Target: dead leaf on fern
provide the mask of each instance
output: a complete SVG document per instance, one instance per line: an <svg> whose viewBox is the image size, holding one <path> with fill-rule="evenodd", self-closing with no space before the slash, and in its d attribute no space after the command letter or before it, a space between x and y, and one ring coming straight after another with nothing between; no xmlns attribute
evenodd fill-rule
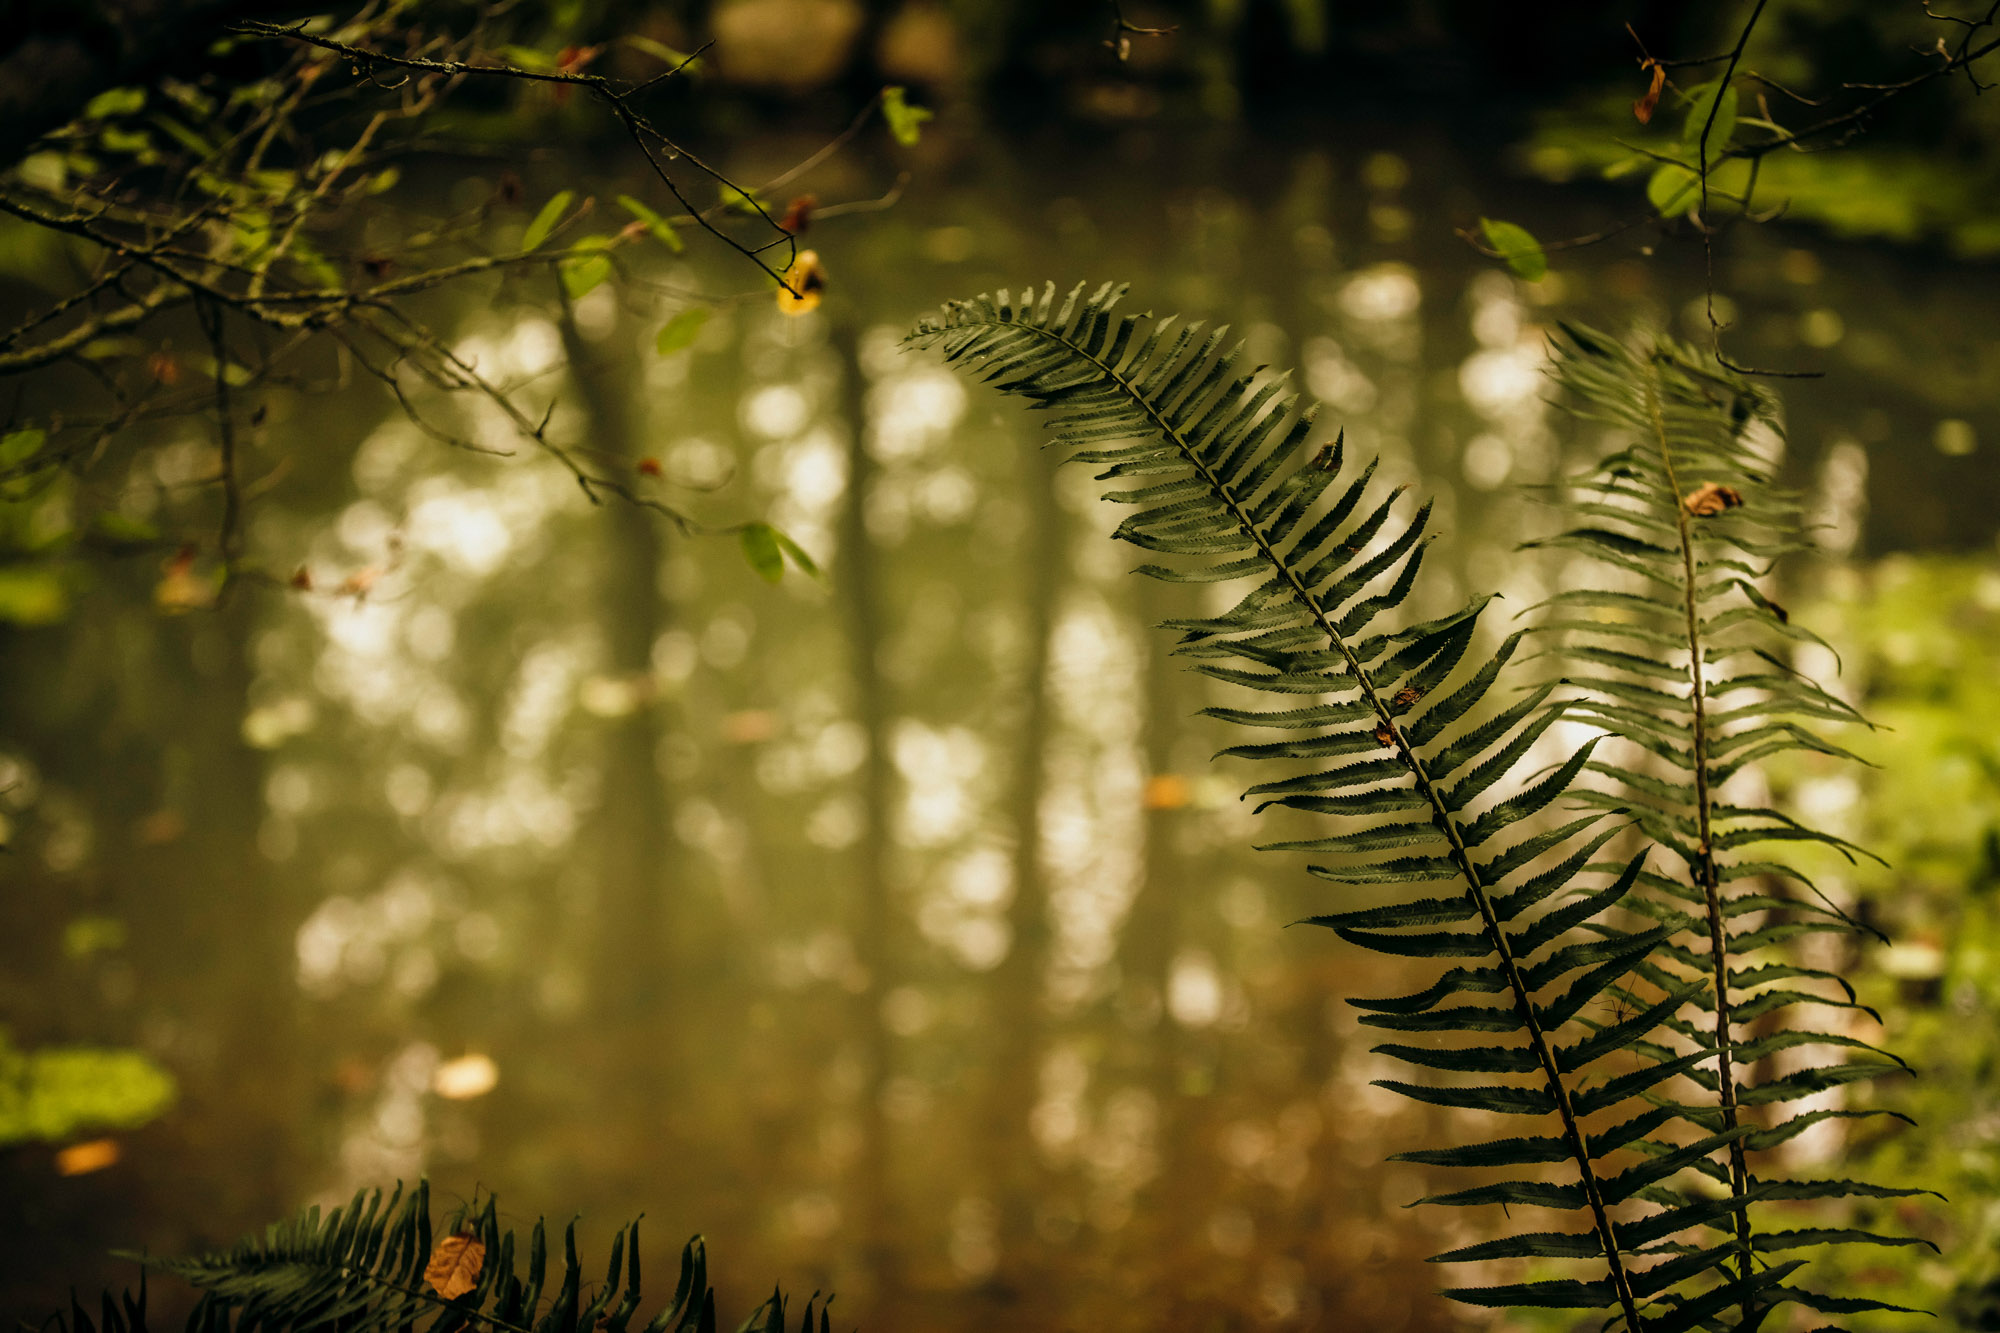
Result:
<svg viewBox="0 0 2000 1333"><path fill-rule="evenodd" d="M424 1274L424 1280L448 1301L475 1289L482 1269L486 1248L484 1244L472 1236L455 1234L442 1237L437 1241Z"/></svg>
<svg viewBox="0 0 2000 1333"><path fill-rule="evenodd" d="M1696 517L1713 517L1743 504L1743 497L1737 489L1711 482L1705 482L1683 498L1683 505L1688 513Z"/></svg>

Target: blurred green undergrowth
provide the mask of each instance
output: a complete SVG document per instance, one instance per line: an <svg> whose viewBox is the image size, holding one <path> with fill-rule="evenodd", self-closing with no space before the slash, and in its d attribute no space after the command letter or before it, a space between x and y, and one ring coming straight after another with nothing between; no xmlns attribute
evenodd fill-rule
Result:
<svg viewBox="0 0 2000 1333"><path fill-rule="evenodd" d="M1849 902L1892 940L1842 961L1863 1000L1884 1015L1887 1044L1909 1060L1921 1077L1883 1085L1878 1101L1916 1120L1915 1130L1882 1120L1810 1149L1886 1180L1922 1181L1945 1197L1896 1201L1897 1221L1936 1241L1943 1255L1829 1255L1842 1286L1892 1301L1937 1310L1952 1328L2000 1328L2000 1076L2000 732L2000 682L1991 669L2000 656L2000 570L1990 557L1895 557L1834 573L1820 594L1798 607L1800 618L1822 632L1845 659L1842 679L1878 729L1851 737L1854 748L1876 765L1857 780L1831 776L1831 766L1800 761L1772 775L1794 807L1879 853L1889 865L1849 865L1830 854L1815 854L1807 867L1821 887Z"/></svg>

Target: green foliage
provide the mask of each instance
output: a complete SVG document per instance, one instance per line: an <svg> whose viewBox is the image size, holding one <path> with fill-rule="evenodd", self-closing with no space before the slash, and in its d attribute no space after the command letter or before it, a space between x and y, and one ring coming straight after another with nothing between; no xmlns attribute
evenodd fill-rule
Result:
<svg viewBox="0 0 2000 1333"><path fill-rule="evenodd" d="M663 326L656 340L656 351L662 355L669 355L692 346L711 317L711 307L695 306L679 312Z"/></svg>
<svg viewBox="0 0 2000 1333"><path fill-rule="evenodd" d="M14 468L32 458L42 447L46 441L46 432L38 427L10 432L0 437L0 468Z"/></svg>
<svg viewBox="0 0 2000 1333"><path fill-rule="evenodd" d="M748 563L767 582L776 583L781 580L787 559L808 576L819 578L821 572L817 564L793 539L769 524L753 521L739 529L739 541Z"/></svg>
<svg viewBox="0 0 2000 1333"><path fill-rule="evenodd" d="M1244 373L1224 331L1115 312L1122 290L1107 284L1091 295L979 296L918 325L911 340L1050 411L1056 446L1119 483L1105 498L1135 508L1114 535L1144 549L1192 559L1139 571L1173 582L1237 582L1242 589L1226 613L1166 621L1199 674L1287 699L1278 710L1208 709L1216 718L1292 734L1223 751L1242 758L1320 763L1249 789L1263 803L1337 818L1329 835L1273 847L1325 855L1309 872L1351 887L1433 886L1426 895L1312 917L1362 948L1448 964L1432 984L1409 996L1356 1001L1367 1024L1403 1038L1375 1048L1411 1066L1415 1077L1381 1085L1428 1104L1527 1119L1527 1132L1410 1155L1430 1165L1500 1169L1503 1178L1429 1200L1450 1206L1525 1205L1581 1214L1584 1230L1523 1229L1438 1257L1455 1262L1532 1259L1584 1265L1587 1274L1455 1289L1448 1294L1471 1305L1615 1310L1628 1327L1686 1328L1709 1322L1723 1303L1710 1277L1729 1247L1683 1245L1681 1236L1730 1214L1702 1181L1683 1189L1679 1180L1748 1132L1666 1098L1675 1079L1699 1081L1710 1053L1669 1051L1675 1016L1706 984L1699 975L1657 985L1655 960L1685 916L1644 896L1665 878L1648 870L1644 850L1616 862L1596 859L1625 828L1602 810L1557 814L1596 752L1591 741L1545 772L1532 755L1570 705L1547 684L1499 707L1495 688L1523 636L1473 652L1485 598L1425 623L1395 625L1419 572L1430 506L1412 512L1375 484L1376 461L1351 469L1342 439L1313 447L1316 410L1260 369ZM1761 1270L1747 1285L1768 1306L1796 1262ZM1693 1142L1660 1143L1661 1127L1692 1119L1701 1130ZM1557 1179L1531 1168L1562 1163Z"/></svg>
<svg viewBox="0 0 2000 1333"><path fill-rule="evenodd" d="M680 254L685 248L685 244L671 224L660 214L642 202L629 195L622 194L618 196L618 203L636 219L644 224L648 232L671 252Z"/></svg>
<svg viewBox="0 0 2000 1333"><path fill-rule="evenodd" d="M1892 867L1848 866L1829 849L1800 848L1800 860L1823 884L1842 879L1897 943L1873 953L1854 980L1861 999L1880 1008L1893 1026L1897 1048L1926 1073L1884 1089L1886 1103L1922 1122L1925 1133L1891 1133L1895 1125L1853 1124L1840 1145L1842 1159L1878 1178L1924 1180L1964 1207L1920 1199L1903 1206L1897 1219L1939 1240L1943 1259L1886 1269L1865 1251L1830 1254L1824 1263L1876 1284L1884 1298L1948 1308L1947 1327L2000 1327L2000 1213L1980 1203L2000 1196L2000 1143L1990 1130L1991 1107L2000 1104L2000 815L2000 740L1990 720L2000 714L2000 679L1989 667L2000 650L2000 579L1989 557L1892 557L1867 570L1838 570L1801 614L1810 614L1843 655L1846 685L1864 699L1880 729L1856 738L1854 748L1876 766L1851 778L1811 751L1791 755L1773 777L1780 790L1813 797L1885 855Z"/></svg>
<svg viewBox="0 0 2000 1333"><path fill-rule="evenodd" d="M1570 709L1614 738L1588 766L1609 788L1576 800L1626 810L1671 861L1642 871L1667 937L1637 970L1656 992L1687 993L1691 1009L1666 1020L1676 1040L1640 1046L1662 1063L1699 1052L1689 1076L1711 1094L1705 1105L1677 1107L1676 1118L1728 1144L1699 1168L1731 1194L1735 1277L1744 1325L1764 1306L1785 1299L1826 1311L1826 1299L1775 1279L1750 1297L1762 1253L1799 1244L1924 1244L1841 1226L1774 1233L1753 1225L1754 1205L1915 1195L1845 1180L1791 1181L1773 1175L1760 1155L1829 1116L1885 1113L1797 1105L1826 1090L1907 1071L1903 1063L1851 1033L1856 996L1844 978L1798 962L1789 946L1806 935L1856 929L1803 875L1779 860L1784 848L1819 845L1852 862L1867 852L1727 785L1761 759L1800 753L1834 761L1854 756L1811 730L1812 724L1862 724L1860 714L1792 664L1791 647L1825 644L1758 587L1778 557L1803 549L1799 499L1772 484L1768 450L1781 439L1771 396L1715 361L1663 336L1628 345L1581 327L1563 326L1556 340L1555 378L1579 413L1613 427L1617 444L1589 474L1575 480L1569 510L1579 525L1530 545L1572 552L1600 569L1595 578L1573 576L1544 606L1578 696ZM1803 1046L1822 1062L1772 1067L1768 1056ZM1898 1307L1849 1298L1842 1310ZM1694 1194L1658 1200L1693 1207ZM1665 1157L1675 1146L1659 1140L1650 1148Z"/></svg>
<svg viewBox="0 0 2000 1333"><path fill-rule="evenodd" d="M23 1051L14 1048L0 1029L0 1147L23 1142L61 1143L86 1133L137 1128L157 1118L172 1105L177 1091L173 1078L151 1059L136 1051L65 1046Z"/></svg>
<svg viewBox="0 0 2000 1333"><path fill-rule="evenodd" d="M547 201L528 225L521 238L519 249L524 252L536 250L546 241L567 210L574 196L573 191L565 190L559 192Z"/></svg>
<svg viewBox="0 0 2000 1333"><path fill-rule="evenodd" d="M29 626L56 624L67 618L71 604L71 590L62 570L50 565L24 564L0 565L0 622Z"/></svg>
<svg viewBox="0 0 2000 1333"><path fill-rule="evenodd" d="M1705 139L1710 154L1729 144L1736 128L1739 96L1735 87L1713 82L1702 85L1691 93L1687 112L1681 132L1681 144L1697 153L1697 159Z"/></svg>
<svg viewBox="0 0 2000 1333"><path fill-rule="evenodd" d="M1690 212L1699 202L1699 178L1697 174L1675 163L1663 163L1654 169L1648 178L1646 189L1648 203L1664 217L1678 216Z"/></svg>
<svg viewBox="0 0 2000 1333"><path fill-rule="evenodd" d="M1547 257L1541 245L1532 234L1518 224L1489 218L1481 218L1481 227L1489 246L1500 255L1514 274L1526 281L1538 281L1548 273Z"/></svg>
<svg viewBox="0 0 2000 1333"><path fill-rule="evenodd" d="M574 253L560 262L558 269L565 293L570 300L581 299L611 276L614 267L608 252L612 244L610 237L590 236L579 239L571 248Z"/></svg>
<svg viewBox="0 0 2000 1333"><path fill-rule="evenodd" d="M906 90L900 86L888 86L882 90L881 103L885 120L894 139L903 146L912 147L920 142L922 125L933 118L934 113L930 109L910 104L906 98Z"/></svg>
<svg viewBox="0 0 2000 1333"><path fill-rule="evenodd" d="M1757 161L1755 211L1781 211L1786 221L1817 224L1844 238L1888 240L1901 243L1942 242L1957 254L1976 258L2000 252L2000 224L1993 218L2000 182L1987 156L1939 152L1937 145L1952 137L1935 130L1913 142L1885 139L1873 133L1855 142L1838 141L1841 152L1770 152ZM1649 128L1634 123L1628 85L1536 114L1534 130L1519 147L1517 157L1530 173L1564 182L1589 175L1644 183L1649 204L1664 216L1681 216L1699 202L1697 145L1712 85L1703 85L1698 100L1677 119L1662 113ZM1776 129L1772 123L1735 110L1726 96L1707 144L1712 193L1739 197L1751 180L1746 161L1720 159L1724 147L1751 143ZM1991 126L1966 123L1953 131L1972 143L1991 137ZM1988 110L1982 100L1964 98L1962 115L1968 121Z"/></svg>
<svg viewBox="0 0 2000 1333"><path fill-rule="evenodd" d="M506 1333L554 1333L558 1330L596 1329L619 1333L632 1327L644 1301L637 1222L616 1232L601 1286L587 1277L578 1256L574 1222L565 1231L554 1293L548 1295L549 1259L546 1226L537 1220L522 1254L514 1230L501 1228L493 1199L446 1216L436 1236L463 1236L483 1248L472 1288L448 1300L425 1279L435 1251L428 1182L423 1180L406 1196L400 1186L385 1200L379 1190L360 1191L348 1205L323 1215L315 1206L226 1250L194 1259L168 1260L132 1255L151 1270L181 1278L205 1294L186 1322L190 1333L336 1328L346 1333L396 1333L410 1329L488 1328ZM705 1246L698 1235L684 1246L674 1295L641 1327L644 1333L713 1333L717 1327L713 1289L707 1283ZM141 1333L146 1329L144 1286L117 1305L106 1295L99 1322L74 1305L68 1320L56 1322L70 1333ZM786 1299L776 1292L744 1321L737 1333L783 1333ZM805 1305L799 1333L813 1333L816 1309L819 1333L830 1333L825 1304L815 1294Z"/></svg>
<svg viewBox="0 0 2000 1333"><path fill-rule="evenodd" d="M765 208L757 190L739 187L727 181L718 182L718 197L720 205L728 212L757 217Z"/></svg>
<svg viewBox="0 0 2000 1333"><path fill-rule="evenodd" d="M783 558L775 530L767 524L752 523L744 526L739 533L740 545L749 564L766 582L777 583L783 576Z"/></svg>

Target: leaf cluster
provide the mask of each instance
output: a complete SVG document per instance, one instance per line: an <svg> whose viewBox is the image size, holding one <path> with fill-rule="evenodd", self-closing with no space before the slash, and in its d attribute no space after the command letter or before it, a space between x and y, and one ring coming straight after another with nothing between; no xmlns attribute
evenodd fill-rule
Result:
<svg viewBox="0 0 2000 1333"><path fill-rule="evenodd" d="M1499 1174L1428 1201L1452 1206L1534 1206L1576 1216L1580 1230L1517 1230L1437 1257L1583 1265L1583 1274L1459 1287L1449 1294L1474 1305L1608 1310L1630 1330L1713 1328L1731 1306L1748 1328L1785 1300L1823 1311L1866 1308L1787 1283L1802 1261L1765 1255L1828 1241L1883 1238L1821 1227L1747 1237L1741 1223L1753 1201L1900 1196L1859 1182L1764 1180L1717 1163L1778 1145L1834 1111L1810 1111L1766 1127L1736 1113L1738 1104L1776 1105L1896 1066L1883 1060L1803 1070L1736 1097L1728 1057L1755 1064L1803 1042L1860 1045L1828 1034L1772 1033L1738 1050L1727 1022L1719 1039L1699 1017L1747 990L1750 1022L1809 1000L1784 981L1831 976L1779 960L1731 971L1731 960L1798 935L1754 893L1734 898L1713 965L1686 942L1704 930L1708 897L1662 870L1652 847L1684 859L1702 842L1671 785L1648 787L1603 744L1629 738L1669 759L1705 744L1679 736L1675 697L1655 663L1667 640L1571 647L1593 670L1506 694L1500 687L1527 633L1484 637L1485 598L1428 621L1399 616L1418 581L1432 511L1377 480L1379 459L1351 459L1343 438L1320 439L1315 407L1262 367L1246 366L1226 331L1118 311L1122 287L1053 289L953 302L909 338L1047 412L1052 445L1114 484L1103 497L1129 510L1114 537L1169 560L1137 571L1168 582L1224 584L1217 614L1169 619L1175 653L1218 684L1279 698L1269 707L1213 706L1210 717L1283 737L1231 745L1223 755L1277 763L1285 772L1248 790L1259 803L1330 818L1329 833L1269 847L1315 855L1308 872L1349 889L1392 896L1309 918L1361 948L1441 965L1432 983L1406 996L1350 1000L1410 1074L1380 1084L1428 1105L1510 1118L1495 1138L1405 1155L1424 1164ZM1634 488L1663 486L1683 513L1673 478L1631 450L1606 463L1607 492L1579 505L1586 523L1547 543L1579 548L1642 580L1636 591L1576 591L1554 609L1620 626L1676 604L1675 552ZM1724 481L1757 484L1750 461L1714 423L1769 418L1761 399L1720 393L1714 370L1682 366L1648 399L1637 362L1577 362L1622 410L1634 394L1669 437ZM1765 652L1766 671L1733 678L1717 763L1739 767L1805 740L1793 714L1840 709ZM1732 521L1703 531L1722 545L1688 566L1715 632L1788 623L1754 584L1785 544ZM1728 808L1719 844L1732 848L1805 836L1802 826L1764 808ZM1605 792L1607 775L1656 802ZM1576 333L1576 347L1616 348L1608 339Z"/></svg>

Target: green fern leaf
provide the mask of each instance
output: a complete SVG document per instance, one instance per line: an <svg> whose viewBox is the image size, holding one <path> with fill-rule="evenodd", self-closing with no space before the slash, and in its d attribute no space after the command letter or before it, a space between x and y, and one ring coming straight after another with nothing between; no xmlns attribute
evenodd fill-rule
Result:
<svg viewBox="0 0 2000 1333"><path fill-rule="evenodd" d="M1751 765L1794 749L1854 759L1801 723L1862 723L1857 710L1799 672L1784 655L1785 642L1824 645L1757 586L1777 558L1805 548L1799 499L1771 484L1773 466L1760 448L1779 438L1775 400L1719 362L1661 336L1626 343L1589 329L1564 324L1554 341L1554 377L1577 414L1610 426L1622 438L1590 473L1571 480L1573 527L1529 546L1570 551L1640 581L1636 592L1572 587L1547 600L1541 633L1556 635L1577 697L1570 710L1622 742L1589 768L1610 790L1577 798L1584 806L1623 804L1642 831L1686 866L1684 877L1649 872L1644 886L1658 895L1632 904L1673 934L1632 970L1653 996L1684 995L1688 1014L1649 1014L1676 1042L1630 1041L1708 1092L1706 1104L1681 1106L1681 1119L1728 1139L1725 1157L1695 1164L1729 1192L1721 1211L1702 1211L1703 1223L1728 1227L1728 1269L1716 1268L1710 1290L1672 1297L1673 1314L1652 1328L1698 1327L1734 1304L1739 1327L1753 1327L1779 1302L1832 1311L1837 1305L1782 1280L1795 1265L1760 1269L1756 1255L1773 1248L1752 1224L1753 1203L1853 1197L1760 1178L1748 1157L1797 1134L1830 1112L1768 1113L1762 1125L1742 1115L1907 1069L1867 1042L1801 1022L1801 1007L1858 1008L1845 981L1782 956L1788 943L1814 932L1857 928L1837 906L1805 902L1771 886L1803 878L1768 859L1743 860L1738 853L1791 843L1827 846L1852 860L1869 852L1771 808L1726 801L1716 793ZM1861 1050L1882 1058L1814 1065L1744 1084L1742 1073L1782 1050ZM1859 1242L1864 1232L1828 1225L1796 1232L1829 1243ZM1775 1021L1788 1026L1742 1042L1742 1025ZM1654 1191L1670 1220L1688 1215L1671 1192ZM1832 982L1840 996L1784 983ZM1669 1156L1683 1149L1653 1140L1649 1150ZM1654 1236L1651 1219L1626 1234Z"/></svg>
<svg viewBox="0 0 2000 1333"><path fill-rule="evenodd" d="M643 1302L638 1224L622 1228L614 1236L603 1282L587 1282L579 1259L574 1224L565 1229L556 1293L543 1299L550 1270L546 1228L538 1221L529 1236L525 1266L516 1264L516 1234L500 1227L494 1202L446 1218L444 1230L482 1248L472 1288L449 1299L425 1280L433 1249L428 1182L420 1181L412 1192L363 1190L346 1206L323 1215L313 1207L229 1249L198 1258L169 1260L133 1255L126 1257L186 1281L204 1294L187 1322L190 1333L226 1333L230 1328L276 1330L339 1328L345 1333L394 1333L415 1328L483 1328L505 1333L549 1333L587 1328L626 1333ZM703 1242L697 1236L684 1247L674 1296L644 1325L644 1333L714 1333L716 1322ZM144 1333L146 1289L143 1280L136 1300L128 1294L121 1308L105 1300L104 1333ZM776 1292L743 1326L781 1331L785 1299ZM76 1308L65 1327L81 1333L95 1325ZM804 1308L809 1331L818 1294Z"/></svg>

